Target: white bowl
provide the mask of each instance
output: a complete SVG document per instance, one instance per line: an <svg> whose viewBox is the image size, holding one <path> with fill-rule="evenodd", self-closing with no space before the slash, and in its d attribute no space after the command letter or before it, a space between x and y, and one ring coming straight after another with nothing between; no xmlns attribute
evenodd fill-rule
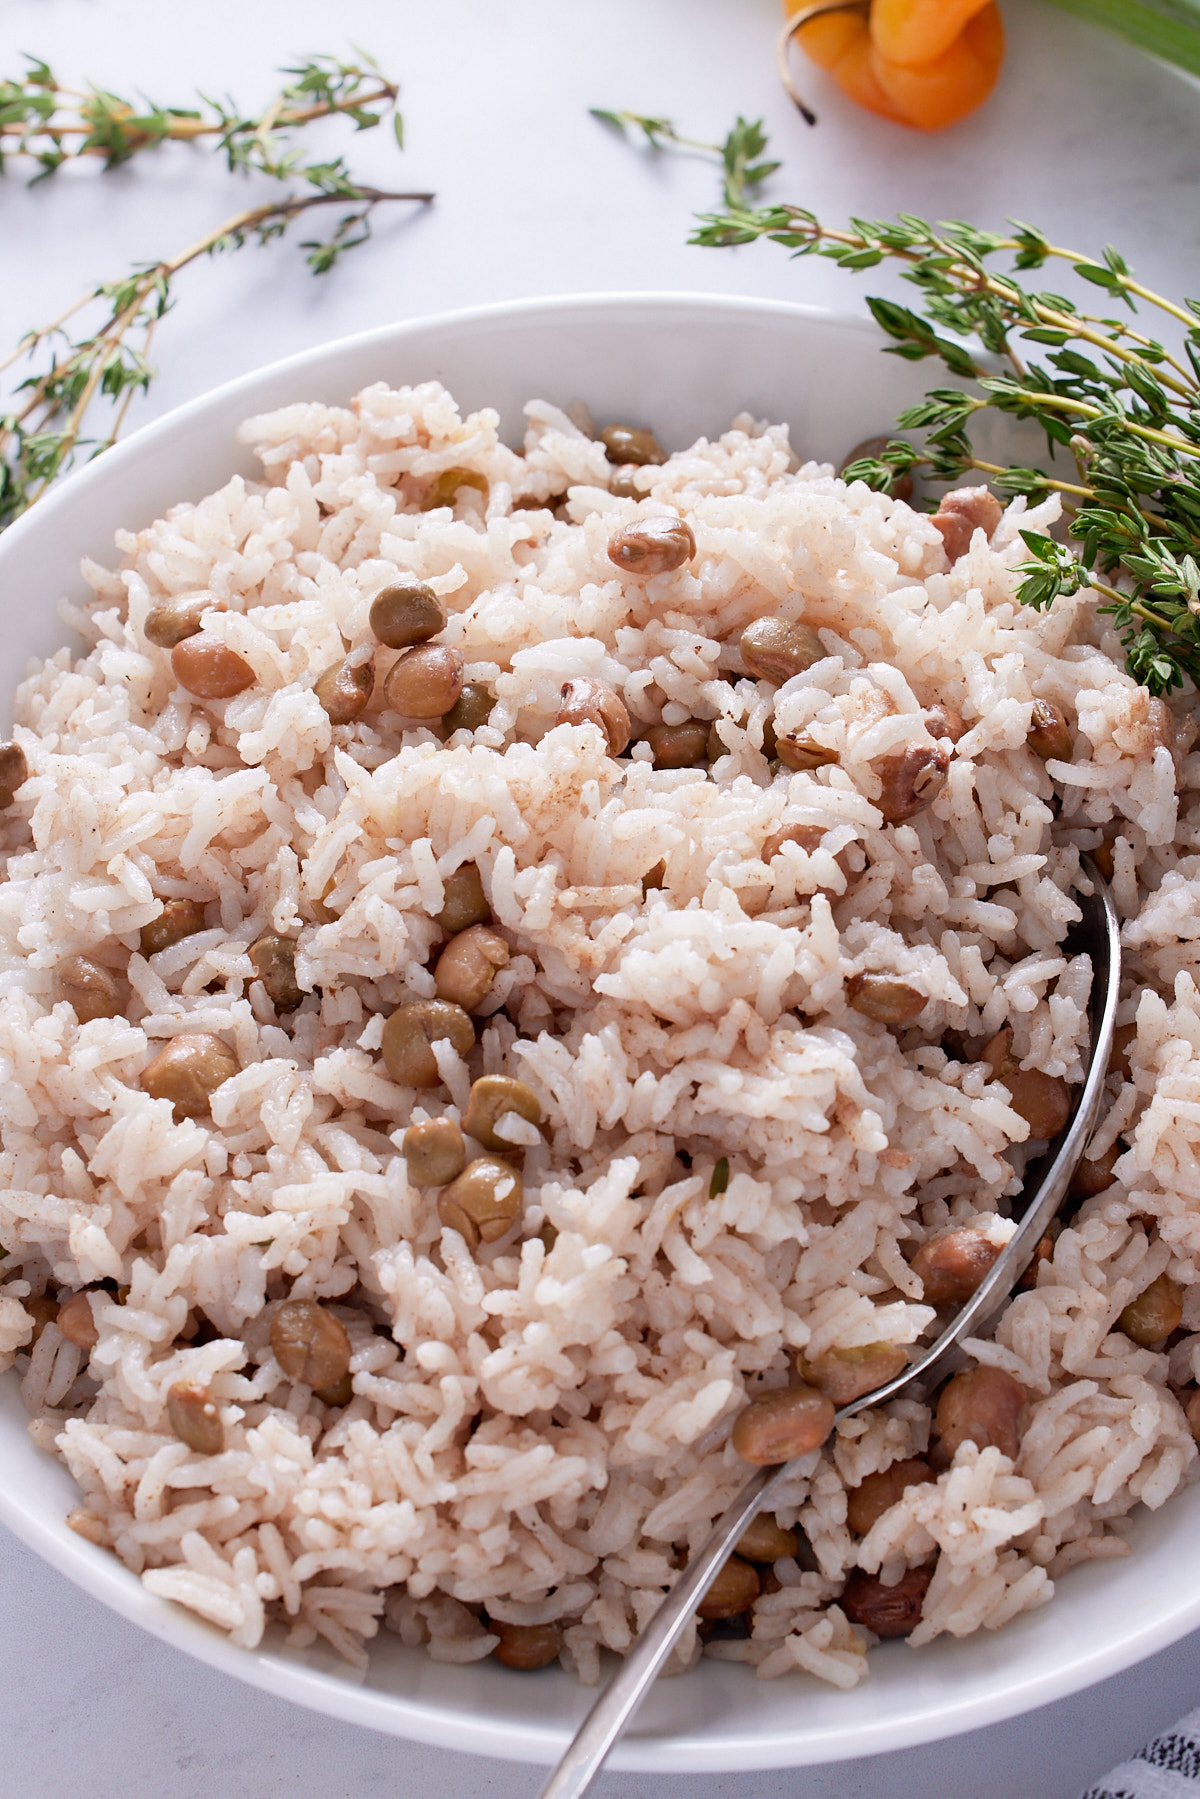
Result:
<svg viewBox="0 0 1200 1799"><path fill-rule="evenodd" d="M302 354L228 385L155 423L72 478L0 538L0 591L5 627L0 652L0 695L10 694L31 656L55 649L65 637L55 609L61 595L81 593L80 557L109 558L116 526L142 527L174 501L201 497L251 460L234 443L235 426L246 416L298 398L343 402L367 382L440 378L465 407L498 406L508 435L519 434L524 399L586 397L600 418L645 421L674 448L723 429L738 410L789 422L800 454L839 461L858 440L887 428L900 408L923 390L922 371L879 352L882 339L871 323L810 308L732 298L643 295L586 297L502 305L387 328ZM764 1768L838 1760L926 1742L1031 1710L1121 1670L1200 1626L1200 1488L1134 1519L1132 1557L1073 1570L1052 1604L1000 1630L915 1651L894 1642L873 1653L871 1678L849 1695L798 1677L759 1683L741 1666L705 1661L688 1677L659 1683L612 1759L616 1767L677 1773ZM29 1443L14 1376L0 1381L0 1520L82 1588L176 1648L302 1705L382 1730L446 1747L520 1760L553 1762L593 1698L557 1669L531 1677L488 1664L439 1666L382 1633L361 1685L323 1652L242 1651L196 1617L150 1595L115 1559L65 1528L76 1490L62 1467Z"/></svg>

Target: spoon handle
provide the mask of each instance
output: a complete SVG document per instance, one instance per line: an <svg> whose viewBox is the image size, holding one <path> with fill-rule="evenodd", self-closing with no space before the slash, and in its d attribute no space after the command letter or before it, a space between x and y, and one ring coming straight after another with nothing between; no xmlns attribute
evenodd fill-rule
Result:
<svg viewBox="0 0 1200 1799"><path fill-rule="evenodd" d="M719 1567L790 1465L758 1468L717 1522L700 1552L691 1560L580 1727L566 1753L539 1794L539 1799L578 1799L587 1791L612 1747L629 1722L690 1619Z"/></svg>

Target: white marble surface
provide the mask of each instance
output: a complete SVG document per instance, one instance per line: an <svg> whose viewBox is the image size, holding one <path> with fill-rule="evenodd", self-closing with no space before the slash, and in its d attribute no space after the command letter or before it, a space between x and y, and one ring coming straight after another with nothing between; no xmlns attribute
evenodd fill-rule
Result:
<svg viewBox="0 0 1200 1799"><path fill-rule="evenodd" d="M0 74L15 71L22 50L48 57L61 73L183 104L193 86L234 93L249 106L268 93L273 67L302 52L365 43L403 83L409 150L401 162L383 134L348 141L356 170L382 184L437 188L434 208L380 219L375 240L326 281L311 281L288 245L205 264L190 272L155 347L163 373L142 413L146 417L275 356L384 321L497 298L588 289L706 289L802 299L862 309L862 286L816 258L794 264L769 245L728 255L686 246L687 216L714 199L714 172L699 159L635 157L586 116L590 104L670 114L698 136L720 136L736 112L766 116L788 168L774 190L836 216L909 210L996 225L1016 214L1087 250L1115 241L1150 282L1200 292L1200 227L1193 199L1200 144L1198 89L1035 0L1002 0L1012 42L1004 84L985 112L940 139L905 133L841 104L815 75L808 84L823 121L808 132L778 92L773 73L774 0L362 0L334 9L311 0L208 0L203 8L132 0L8 0L0 10ZM520 1799L539 1784L533 1771L412 1746L304 1713L196 1665L106 1613L0 1532L1 1790L35 1799L276 1799ZM666 1781L611 1775L598 1788L609 1799L647 1799L653 1788L701 1799L918 1799L1066 1799L1200 1698L1200 1634L1094 1690L1004 1725L919 1750L803 1772ZM249 191L200 157L179 150L102 179L89 167L29 193L11 178L0 190L0 353L24 328L62 308L84 284L175 249L249 200ZM896 288L894 275L873 274L872 290Z"/></svg>

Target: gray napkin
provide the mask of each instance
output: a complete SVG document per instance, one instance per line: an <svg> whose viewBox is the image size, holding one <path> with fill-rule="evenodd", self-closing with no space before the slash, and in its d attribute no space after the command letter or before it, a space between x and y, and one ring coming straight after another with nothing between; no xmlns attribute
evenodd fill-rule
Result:
<svg viewBox="0 0 1200 1799"><path fill-rule="evenodd" d="M1184 1716L1171 1730L1156 1738L1129 1760L1113 1770L1098 1783L1088 1788L1080 1799L1197 1799L1200 1794L1200 1708Z"/></svg>

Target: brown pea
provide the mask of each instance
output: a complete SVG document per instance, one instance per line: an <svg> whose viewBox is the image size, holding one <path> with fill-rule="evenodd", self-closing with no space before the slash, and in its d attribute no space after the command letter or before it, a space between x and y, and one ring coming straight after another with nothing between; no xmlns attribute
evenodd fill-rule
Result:
<svg viewBox="0 0 1200 1799"><path fill-rule="evenodd" d="M294 1010L301 1004L305 996L297 981L295 969L296 944L294 940L274 934L266 934L251 944L246 952L257 976L276 1010L282 1012Z"/></svg>
<svg viewBox="0 0 1200 1799"><path fill-rule="evenodd" d="M1017 1381L1004 1370L986 1365L979 1365L953 1377L943 1388L937 1402L935 1424L947 1457L952 1460L959 1446L966 1441L973 1441L981 1448L994 1447L1014 1461L1021 1445L1020 1416L1026 1401L1025 1391Z"/></svg>
<svg viewBox="0 0 1200 1799"><path fill-rule="evenodd" d="M785 843L793 843L810 854L820 846L827 833L826 827L807 824L794 824L782 828L771 834L764 842L761 853L763 862L770 863L782 850Z"/></svg>
<svg viewBox="0 0 1200 1799"><path fill-rule="evenodd" d="M609 482L609 491L614 497L638 500L646 495L647 487L637 479L637 468L634 464L615 468Z"/></svg>
<svg viewBox="0 0 1200 1799"><path fill-rule="evenodd" d="M479 683L464 683L458 698L441 720L443 734L447 738L459 730L475 731L487 723L495 706L495 698L486 685Z"/></svg>
<svg viewBox="0 0 1200 1799"><path fill-rule="evenodd" d="M847 1582L838 1603L848 1619L882 1638L901 1638L909 1636L921 1619L924 1598L933 1576L933 1566L909 1569L893 1586L887 1586L877 1577L856 1569Z"/></svg>
<svg viewBox="0 0 1200 1799"><path fill-rule="evenodd" d="M31 1349L39 1340L47 1325L57 1321L59 1305L48 1293L26 1297L20 1302L24 1310L33 1321L33 1331L30 1343L24 1347Z"/></svg>
<svg viewBox="0 0 1200 1799"><path fill-rule="evenodd" d="M844 477L848 466L859 460L878 460L891 440L884 436L875 436L857 444L844 459L838 472ZM893 473L891 488L892 497L906 502L911 500L914 490L914 480L910 471Z"/></svg>
<svg viewBox="0 0 1200 1799"><path fill-rule="evenodd" d="M795 771L809 771L821 766L836 764L838 760L838 752L823 745L806 733L786 733L776 738L775 753L783 765ZM764 741L764 754L768 754L766 743Z"/></svg>
<svg viewBox="0 0 1200 1799"><path fill-rule="evenodd" d="M84 1290L72 1295L59 1306L55 1322L64 1337L78 1347L87 1350L93 1349L100 1339L92 1308L90 1291Z"/></svg>
<svg viewBox="0 0 1200 1799"><path fill-rule="evenodd" d="M353 662L349 657L323 671L314 684L314 694L335 727L347 725L360 716L368 705L374 688L375 672L372 662Z"/></svg>
<svg viewBox="0 0 1200 1799"><path fill-rule="evenodd" d="M1187 1398L1184 1409L1190 1432L1195 1441L1200 1442L1200 1388L1193 1388Z"/></svg>
<svg viewBox="0 0 1200 1799"><path fill-rule="evenodd" d="M975 529L982 529L989 539L1003 516L1003 508L999 500L983 486L960 489L943 495L932 521L942 535L947 558L953 564L969 549Z"/></svg>
<svg viewBox="0 0 1200 1799"><path fill-rule="evenodd" d="M739 647L743 662L751 675L778 686L825 658L828 654L815 630L800 622L764 616L752 622L742 633Z"/></svg>
<svg viewBox="0 0 1200 1799"><path fill-rule="evenodd" d="M919 1248L912 1260L913 1271L922 1279L924 1303L935 1306L964 1304L976 1291L1002 1251L1000 1247L980 1229L962 1228L928 1241Z"/></svg>
<svg viewBox="0 0 1200 1799"><path fill-rule="evenodd" d="M770 1594L782 1590L782 1584L773 1564L764 1564L759 1567L760 1588L763 1595ZM806 1562L804 1566L811 1572ZM815 1567L815 1558L813 1558L813 1567Z"/></svg>
<svg viewBox="0 0 1200 1799"><path fill-rule="evenodd" d="M369 613L369 627L376 640L389 648L400 649L427 641L444 628L446 621L445 612L432 589L414 577L408 577L386 586L372 601Z"/></svg>
<svg viewBox="0 0 1200 1799"><path fill-rule="evenodd" d="M513 1148L511 1144L497 1134L497 1125L504 1115L511 1112L540 1127L543 1117L542 1108L536 1096L525 1083L508 1076L495 1074L483 1076L473 1082L463 1123L464 1130L488 1149L500 1151Z"/></svg>
<svg viewBox="0 0 1200 1799"><path fill-rule="evenodd" d="M714 762L730 752L718 730L719 720L714 720L708 727L705 752L708 762Z"/></svg>
<svg viewBox="0 0 1200 1799"><path fill-rule="evenodd" d="M326 903L333 894L338 882L338 877L336 872L329 876L319 897L305 897L304 902L307 915L316 923L322 925L334 922L339 915Z"/></svg>
<svg viewBox="0 0 1200 1799"><path fill-rule="evenodd" d="M523 1204L523 1185L519 1174L508 1162L497 1156L484 1156L471 1161L457 1178L442 1189L438 1204L439 1217L444 1225L459 1232L469 1247L474 1249L482 1242L492 1242L503 1236L520 1216Z"/></svg>
<svg viewBox="0 0 1200 1799"><path fill-rule="evenodd" d="M604 446L609 462L618 465L633 465L637 466L660 465L666 461L665 453L655 436L648 430L617 424L600 431L599 440Z"/></svg>
<svg viewBox="0 0 1200 1799"><path fill-rule="evenodd" d="M907 982L888 976L858 972L847 979L845 989L848 1005L863 1016L883 1024L905 1024L916 1018L927 1004L927 996Z"/></svg>
<svg viewBox="0 0 1200 1799"><path fill-rule="evenodd" d="M749 1403L734 1422L731 1437L734 1447L745 1460L755 1465L772 1465L807 1454L825 1441L833 1427L835 1407L828 1397L810 1386L799 1384L764 1394Z"/></svg>
<svg viewBox="0 0 1200 1799"><path fill-rule="evenodd" d="M423 719L442 718L455 704L461 695L463 684L463 659L457 651L441 645L427 645L410 650L395 663L387 675L384 688L385 701L390 708L406 717Z"/></svg>
<svg viewBox="0 0 1200 1799"><path fill-rule="evenodd" d="M531 1626L513 1624L490 1619L490 1631L501 1639L492 1654L502 1665L520 1671L533 1671L548 1665L558 1658L562 1645L562 1635L559 1626L553 1623Z"/></svg>
<svg viewBox="0 0 1200 1799"><path fill-rule="evenodd" d="M1069 1188L1069 1196L1079 1202L1096 1196L1113 1184L1115 1164L1123 1152L1122 1142L1118 1137L1101 1156L1096 1158L1084 1158L1078 1164L1072 1177Z"/></svg>
<svg viewBox="0 0 1200 1799"><path fill-rule="evenodd" d="M209 1033L184 1033L172 1039L142 1071L140 1081L143 1090L152 1097L169 1099L172 1103L176 1120L199 1117L209 1112L211 1093L239 1072L239 1064L233 1053L220 1038Z"/></svg>
<svg viewBox="0 0 1200 1799"><path fill-rule="evenodd" d="M479 492L486 497L488 490L488 483L485 477L477 471L463 467L451 467L443 470L435 476L422 502L422 510L429 511L440 507L453 505L460 489L466 487Z"/></svg>
<svg viewBox="0 0 1200 1799"><path fill-rule="evenodd" d="M1178 1283L1165 1274L1161 1274L1123 1308L1117 1322L1117 1328L1134 1343L1146 1347L1160 1343L1179 1327L1182 1316L1182 1291Z"/></svg>
<svg viewBox="0 0 1200 1799"><path fill-rule="evenodd" d="M118 1016L122 1010L117 979L110 969L88 957L74 956L59 964L56 971L57 995L72 1006L80 1025L98 1019Z"/></svg>
<svg viewBox="0 0 1200 1799"><path fill-rule="evenodd" d="M410 1126L406 1131L402 1143L409 1178L414 1184L422 1186L443 1186L456 1179L467 1163L463 1134L457 1123L446 1116Z"/></svg>
<svg viewBox="0 0 1200 1799"><path fill-rule="evenodd" d="M887 1468L868 1475L847 1494L847 1526L858 1536L866 1536L877 1520L901 1499L908 1487L932 1482L936 1478L925 1460L915 1457L893 1463Z"/></svg>
<svg viewBox="0 0 1200 1799"><path fill-rule="evenodd" d="M204 612L225 609L210 593L199 593L160 601L148 611L143 628L147 641L161 649L174 649L178 644L200 633Z"/></svg>
<svg viewBox="0 0 1200 1799"><path fill-rule="evenodd" d="M646 729L645 740L651 747L655 768L674 769L697 765L707 759L709 725L697 720L690 720L678 725L659 724Z"/></svg>
<svg viewBox="0 0 1200 1799"><path fill-rule="evenodd" d="M508 963L510 956L508 944L496 931L485 925L475 925L454 936L439 957L434 975L438 997L453 1002L469 1012L482 1002L491 986L498 970Z"/></svg>
<svg viewBox="0 0 1200 1799"><path fill-rule="evenodd" d="M1114 851L1116 838L1116 833L1104 835L1089 853L1103 878L1109 882L1113 881L1115 869Z"/></svg>
<svg viewBox="0 0 1200 1799"><path fill-rule="evenodd" d="M696 1615L707 1621L731 1618L747 1610L759 1596L761 1588L759 1573L750 1563L733 1553L718 1571L696 1609Z"/></svg>
<svg viewBox="0 0 1200 1799"><path fill-rule="evenodd" d="M351 1374L348 1370L338 1381L319 1388L314 1388L314 1396L326 1405L342 1408L349 1404L353 1397L353 1383Z"/></svg>
<svg viewBox="0 0 1200 1799"><path fill-rule="evenodd" d="M1012 1109L1028 1122L1031 1138L1050 1140L1065 1127L1071 1111L1070 1088L1061 1078L1049 1076L1039 1070L1022 1070L1011 1058L1011 1030L1005 1026L983 1049L980 1059L990 1065L996 1078L1008 1088Z"/></svg>
<svg viewBox="0 0 1200 1799"><path fill-rule="evenodd" d="M1125 1082L1132 1079L1130 1051L1137 1038L1137 1020L1115 1027L1110 1058L1110 1071L1116 1071Z"/></svg>
<svg viewBox="0 0 1200 1799"><path fill-rule="evenodd" d="M991 1065L997 1078L1008 1088L1012 1108L1028 1122L1031 1138L1049 1140L1065 1127L1071 1112L1070 1088L1062 1078L1050 1076L1039 1070L1022 1070L1011 1058L1011 1030L1006 1027L984 1047L981 1059Z"/></svg>
<svg viewBox="0 0 1200 1799"><path fill-rule="evenodd" d="M224 1448L224 1428L217 1408L207 1387L195 1381L184 1380L173 1383L167 1392L167 1408L169 1421L174 1434L193 1451L204 1456L219 1455Z"/></svg>
<svg viewBox="0 0 1200 1799"><path fill-rule="evenodd" d="M799 1539L797 1531L780 1526L773 1515L768 1512L760 1512L744 1530L735 1547L737 1554L749 1562L772 1563L782 1558L795 1556L799 1547Z"/></svg>
<svg viewBox="0 0 1200 1799"><path fill-rule="evenodd" d="M937 796L945 782L950 760L950 751L944 738L931 745L910 744L879 758L874 767L881 783L881 793L876 803L887 823L903 822L927 807Z"/></svg>
<svg viewBox="0 0 1200 1799"><path fill-rule="evenodd" d="M608 559L625 573L644 579L672 572L682 567L694 556L696 549L694 534L686 522L676 517L653 517L639 520L615 532L608 545Z"/></svg>
<svg viewBox="0 0 1200 1799"><path fill-rule="evenodd" d="M940 702L924 709L923 717L928 732L935 740L948 739L955 744L961 739L967 728L964 720L957 711L945 704Z"/></svg>
<svg viewBox="0 0 1200 1799"><path fill-rule="evenodd" d="M182 687L195 696L206 699L222 699L231 697L243 691L254 683L256 677L249 663L221 640L206 637L202 632L186 638L175 646L171 653L172 668L176 678Z"/></svg>
<svg viewBox="0 0 1200 1799"><path fill-rule="evenodd" d="M840 1407L876 1389L903 1371L908 1366L908 1357L903 1347L894 1343L876 1342L865 1345L837 1347L811 1360L805 1359L801 1370L806 1381L823 1393L834 1405Z"/></svg>
<svg viewBox="0 0 1200 1799"><path fill-rule="evenodd" d="M1012 1056L1012 1027L1004 1026L987 1041L980 1052L979 1061L988 1066L994 1079L1003 1081L1017 1069L1018 1065Z"/></svg>
<svg viewBox="0 0 1200 1799"><path fill-rule="evenodd" d="M484 891L479 869L475 863L465 863L443 878L443 908L436 916L436 922L451 937L473 925L490 922L492 914Z"/></svg>
<svg viewBox="0 0 1200 1799"><path fill-rule="evenodd" d="M1029 748L1043 761L1053 759L1063 761L1070 759L1072 745L1070 731L1065 715L1059 707L1043 699L1035 699L1032 706L1031 722L1026 741Z"/></svg>
<svg viewBox="0 0 1200 1799"><path fill-rule="evenodd" d="M141 928L139 944L142 955L149 957L205 929L204 907L197 901L187 898L174 898L164 901L160 914Z"/></svg>
<svg viewBox="0 0 1200 1799"><path fill-rule="evenodd" d="M407 1001L391 1014L384 1027L381 1048L383 1060L392 1079L401 1086L425 1089L436 1087L441 1079L431 1044L437 1041L448 1040L459 1055L465 1057L475 1045L475 1031L468 1014L458 1005L442 999Z"/></svg>
<svg viewBox="0 0 1200 1799"><path fill-rule="evenodd" d="M1044 1263L1048 1263L1053 1259L1055 1243L1062 1227L1057 1220L1052 1220L1046 1232L1038 1242L1031 1259L1017 1283L1019 1290L1033 1290L1037 1287L1039 1270Z"/></svg>
<svg viewBox="0 0 1200 1799"><path fill-rule="evenodd" d="M0 810L6 810L14 804L16 791L21 787L28 777L29 772L27 758L21 747L15 741L0 742Z"/></svg>
<svg viewBox="0 0 1200 1799"><path fill-rule="evenodd" d="M587 677L576 677L563 682L555 725L578 725L589 723L597 725L606 739L610 756L619 757L629 745L631 726L628 711L621 696L608 684Z"/></svg>
<svg viewBox="0 0 1200 1799"><path fill-rule="evenodd" d="M279 1304L270 1325L270 1344L281 1369L290 1380L304 1383L314 1390L332 1388L343 1380L350 1368L351 1346L345 1327L335 1315L317 1302L306 1299L292 1299Z"/></svg>

